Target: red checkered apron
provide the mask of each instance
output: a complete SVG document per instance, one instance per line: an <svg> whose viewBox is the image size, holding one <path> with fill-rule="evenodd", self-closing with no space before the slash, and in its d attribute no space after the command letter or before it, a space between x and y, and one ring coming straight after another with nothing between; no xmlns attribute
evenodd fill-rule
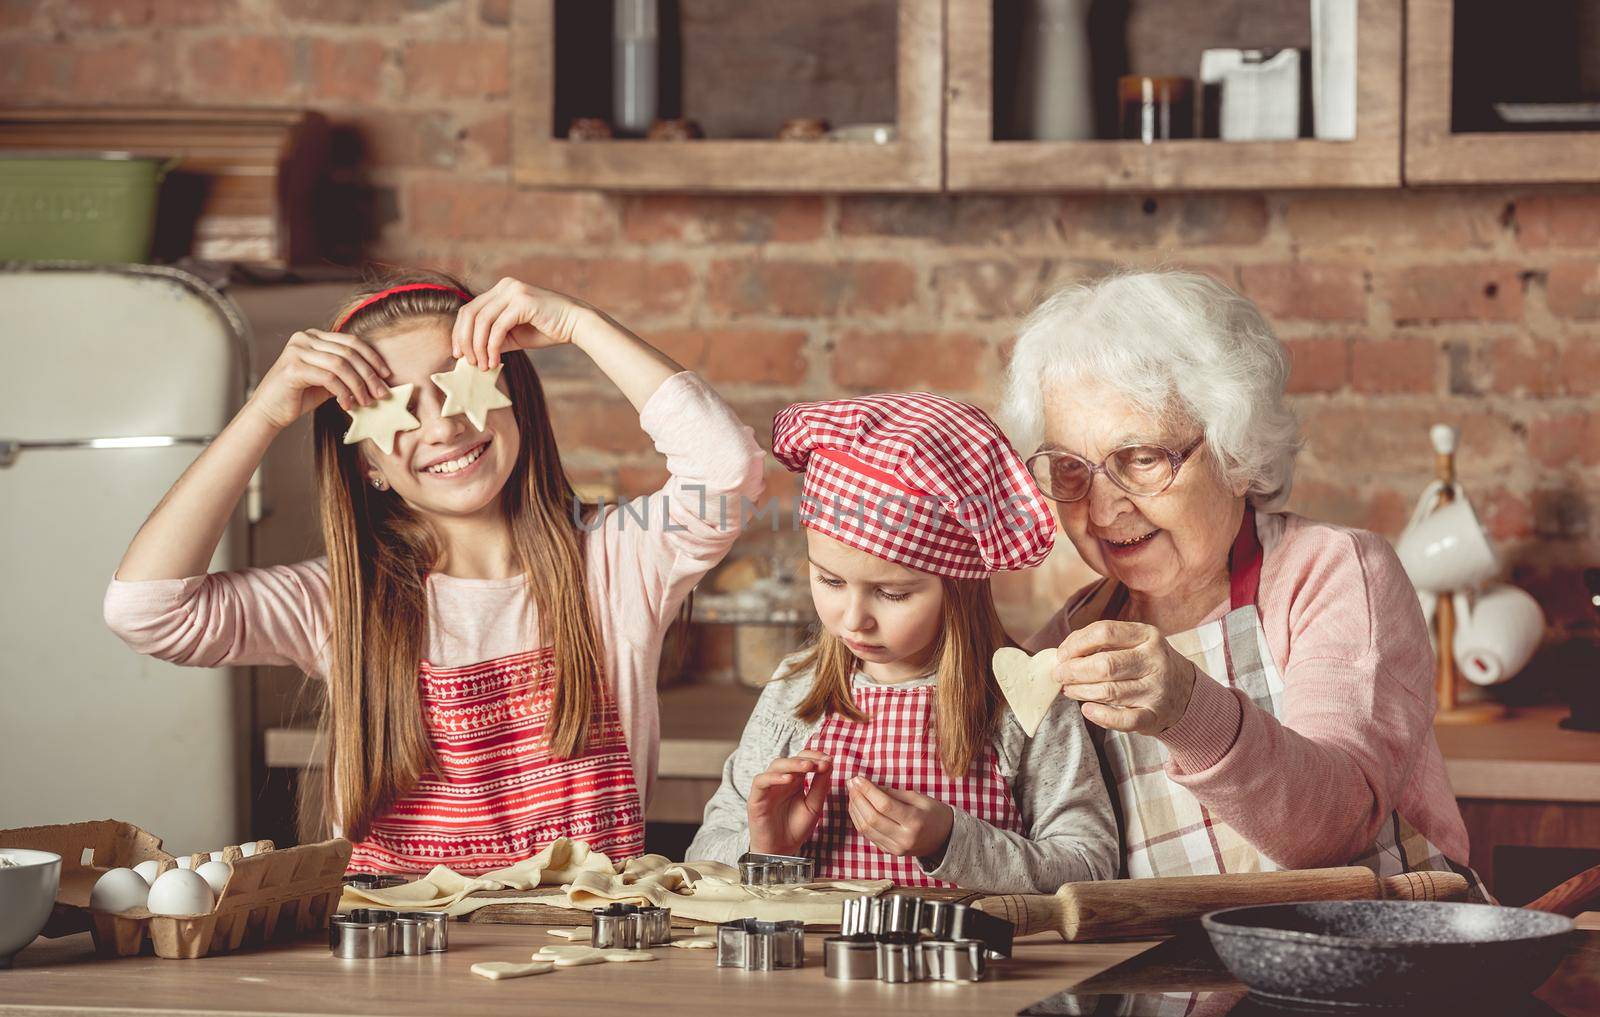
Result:
<svg viewBox="0 0 1600 1017"><path fill-rule="evenodd" d="M427 775L374 823L367 839L356 845L349 865L352 871L424 873L440 863L470 875L505 867L530 857L559 837L581 840L617 861L643 853L643 812L617 710L610 696L602 696L583 755L569 760L552 759L546 737L555 678L553 650L545 649L456 668L439 668L422 661L418 677L425 720L442 772Z"/></svg>
<svg viewBox="0 0 1600 1017"><path fill-rule="evenodd" d="M859 773L879 786L919 792L961 810L999 829L1022 833L1022 823L992 746L986 742L965 777L953 780L944 771L940 761L934 705L935 687L855 686L851 696L868 720L860 724L830 713L807 741L805 748L830 755L834 761L827 807L803 852L816 859L818 879L887 879L901 886L954 886L925 874L914 857L896 857L880 850L855 829L848 812L847 780Z"/></svg>
<svg viewBox="0 0 1600 1017"><path fill-rule="evenodd" d="M1164 768L1170 754L1157 738L1089 726L1100 750L1103 768L1114 786L1124 843L1126 877L1141 877L1279 870L1280 866L1223 821L1217 819L1191 792L1169 779ZM1230 610L1221 620L1166 637L1169 644L1204 673L1197 680L1216 680L1243 693L1258 708L1279 717L1285 691L1255 605L1263 557L1253 511L1247 510L1230 556L1231 587ZM1476 874L1452 862L1395 811L1368 852L1346 864L1367 866L1382 876L1421 870L1458 871L1476 884ZM1069 612L1073 631L1100 618L1117 618L1128 600L1125 587L1105 581L1092 590Z"/></svg>

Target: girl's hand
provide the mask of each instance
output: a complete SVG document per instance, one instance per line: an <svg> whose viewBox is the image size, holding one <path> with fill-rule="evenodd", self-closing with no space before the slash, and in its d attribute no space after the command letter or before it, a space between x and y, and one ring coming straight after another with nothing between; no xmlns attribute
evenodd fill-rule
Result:
<svg viewBox="0 0 1600 1017"><path fill-rule="evenodd" d="M1102 619L1072 633L1059 646L1056 673L1066 696L1080 702L1084 718L1104 728L1155 736L1177 723L1186 712L1198 673L1194 665L1170 646L1157 628L1146 624Z"/></svg>
<svg viewBox="0 0 1600 1017"><path fill-rule="evenodd" d="M926 857L942 853L948 841L953 825L953 811L949 805L917 792L891 788L881 788L865 777L857 776L848 781L849 811L854 826L865 838L885 852L898 857Z"/></svg>
<svg viewBox="0 0 1600 1017"><path fill-rule="evenodd" d="M752 851L769 854L797 855L808 839L825 811L831 779L831 758L808 749L795 756L775 759L764 772L755 777L747 804L747 815ZM809 791L805 785L806 774L813 774Z"/></svg>
<svg viewBox="0 0 1600 1017"><path fill-rule="evenodd" d="M573 298L509 278L503 278L491 288L478 296L459 310L452 332L452 351L454 356L466 359L478 368L491 368L499 364L501 353L510 350L523 350L572 343L585 312L592 312L593 308Z"/></svg>
<svg viewBox="0 0 1600 1017"><path fill-rule="evenodd" d="M282 430L332 396L345 411L370 404L388 395L387 378L393 376L380 354L367 342L352 335L311 329L297 332L290 338L280 356L262 378L248 401L274 426Z"/></svg>

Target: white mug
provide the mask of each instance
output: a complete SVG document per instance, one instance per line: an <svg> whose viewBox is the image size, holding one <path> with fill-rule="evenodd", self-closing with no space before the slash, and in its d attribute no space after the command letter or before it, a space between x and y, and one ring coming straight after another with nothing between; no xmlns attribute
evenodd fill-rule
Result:
<svg viewBox="0 0 1600 1017"><path fill-rule="evenodd" d="M1494 583L1471 598L1462 592L1454 595L1456 620L1453 648L1458 670L1475 685L1490 686L1509 680L1527 664L1540 644L1544 633L1545 619L1539 604L1530 594L1514 586Z"/></svg>
<svg viewBox="0 0 1600 1017"><path fill-rule="evenodd" d="M1396 550L1403 566L1419 591L1446 593L1471 587L1486 581L1499 570L1496 555L1469 502L1460 497L1413 521L1396 543Z"/></svg>

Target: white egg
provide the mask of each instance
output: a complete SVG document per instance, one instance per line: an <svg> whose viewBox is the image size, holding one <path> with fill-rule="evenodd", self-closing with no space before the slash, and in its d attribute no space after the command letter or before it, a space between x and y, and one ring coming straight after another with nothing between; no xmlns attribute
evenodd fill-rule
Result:
<svg viewBox="0 0 1600 1017"><path fill-rule="evenodd" d="M210 852L209 860L215 862L220 862L224 860L224 851L216 851Z"/></svg>
<svg viewBox="0 0 1600 1017"><path fill-rule="evenodd" d="M194 870L198 875L202 877L216 895L220 896L226 883L232 872L231 866L225 862L212 860L204 863Z"/></svg>
<svg viewBox="0 0 1600 1017"><path fill-rule="evenodd" d="M159 874L160 860L151 859L139 863L133 867L133 871L140 875L147 884L153 884Z"/></svg>
<svg viewBox="0 0 1600 1017"><path fill-rule="evenodd" d="M113 868L104 873L97 881L91 891L90 906L96 910L118 913L145 906L151 887L138 872L128 868Z"/></svg>
<svg viewBox="0 0 1600 1017"><path fill-rule="evenodd" d="M179 869L188 870L193 869L193 861L192 856L177 856L176 863Z"/></svg>
<svg viewBox="0 0 1600 1017"><path fill-rule="evenodd" d="M189 916L209 913L214 904L214 895L206 880L193 870L175 869L162 874L150 888L147 907L154 914L174 916Z"/></svg>
<svg viewBox="0 0 1600 1017"><path fill-rule="evenodd" d="M258 853L258 842L251 842L240 845L240 849L243 857L252 857Z"/></svg>

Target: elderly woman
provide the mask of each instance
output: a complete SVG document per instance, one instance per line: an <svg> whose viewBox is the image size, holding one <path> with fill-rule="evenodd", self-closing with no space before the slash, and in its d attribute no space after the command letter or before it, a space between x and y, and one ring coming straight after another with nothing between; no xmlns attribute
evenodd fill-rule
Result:
<svg viewBox="0 0 1600 1017"><path fill-rule="evenodd" d="M1469 844L1432 729L1434 657L1416 593L1387 542L1369 532L1314 521L1284 512L1299 442L1297 421L1283 398L1288 366L1285 351L1254 304L1207 277L1176 272L1144 272L1069 287L1044 302L1025 323L1009 369L1004 416L1043 491L1056 502L1060 526L1101 580L1079 593L1030 642L1030 650L1058 647L1057 678L1096 730L1123 829L1125 875L1141 877L1360 864L1386 874L1419 869L1465 869Z"/></svg>

